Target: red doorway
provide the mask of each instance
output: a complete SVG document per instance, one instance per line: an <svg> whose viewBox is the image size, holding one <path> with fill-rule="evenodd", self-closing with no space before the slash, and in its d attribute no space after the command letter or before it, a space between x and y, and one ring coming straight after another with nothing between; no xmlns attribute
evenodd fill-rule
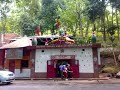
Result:
<svg viewBox="0 0 120 90"><path fill-rule="evenodd" d="M54 64L54 60L48 60L47 63L47 78L55 78L55 71Z"/></svg>
<svg viewBox="0 0 120 90"><path fill-rule="evenodd" d="M15 70L15 60L9 60L9 71L14 72Z"/></svg>
<svg viewBox="0 0 120 90"><path fill-rule="evenodd" d="M59 59L61 60L56 60L56 66L55 70L56 74L55 72L56 78L60 78L61 77L60 70L59 66L65 64L63 65L71 64L71 59Z"/></svg>
<svg viewBox="0 0 120 90"><path fill-rule="evenodd" d="M79 60L72 60L71 65L73 72L73 78L79 78L80 77L79 72Z"/></svg>
<svg viewBox="0 0 120 90"><path fill-rule="evenodd" d="M59 59L55 60L48 60L47 63L47 78L59 78L60 76L59 65L62 63L66 64L70 64L70 65L73 70L73 78L79 78L79 61L74 59Z"/></svg>

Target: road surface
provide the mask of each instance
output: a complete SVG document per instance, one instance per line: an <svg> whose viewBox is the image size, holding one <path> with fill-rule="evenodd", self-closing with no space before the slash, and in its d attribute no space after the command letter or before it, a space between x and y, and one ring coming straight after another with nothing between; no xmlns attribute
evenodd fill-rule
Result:
<svg viewBox="0 0 120 90"><path fill-rule="evenodd" d="M86 83L85 81L85 84L83 80L83 82L81 81L82 82L76 81L71 81L73 80L69 81L60 81L48 80L50 81L46 80L15 80L12 84L8 85L0 85L0 90L120 90L120 84L107 84L97 83L96 85L95 81L91 81L91 83Z"/></svg>

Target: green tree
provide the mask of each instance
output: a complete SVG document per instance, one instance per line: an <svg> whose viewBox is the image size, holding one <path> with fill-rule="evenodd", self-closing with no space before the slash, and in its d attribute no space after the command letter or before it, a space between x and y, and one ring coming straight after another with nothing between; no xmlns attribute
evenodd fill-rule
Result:
<svg viewBox="0 0 120 90"><path fill-rule="evenodd" d="M115 38L114 36L115 32L118 27L114 25L111 26L111 27L107 29L107 31L110 35L110 37L108 38L110 38L113 51L114 60L116 65L118 65L117 62L115 54L114 47L115 46L113 42L114 42Z"/></svg>
<svg viewBox="0 0 120 90"><path fill-rule="evenodd" d="M17 0L16 3L18 9L20 9L18 10L22 12L20 15L20 20L19 21L21 30L21 34L22 36L25 35L29 36L34 35L35 35L35 30L37 26L40 22L38 18L39 15L41 10L41 0L26 0L28 1L24 0Z"/></svg>
<svg viewBox="0 0 120 90"><path fill-rule="evenodd" d="M8 14L10 11L10 5L12 2L12 0L0 0L0 18L1 24L1 28L3 35L6 31L6 20L8 16Z"/></svg>
<svg viewBox="0 0 120 90"><path fill-rule="evenodd" d="M109 0L86 0L89 2L86 3L86 7L87 5L85 12L86 10L86 14L91 22L93 26L92 27L92 31L97 31L98 34L99 30L102 34L103 38L102 39L104 47L106 47L106 39L107 41L106 33L107 35L106 30L106 23L107 25L106 20L106 16L105 18L106 14L105 16L106 12L106 8L109 2L107 1Z"/></svg>
<svg viewBox="0 0 120 90"><path fill-rule="evenodd" d="M64 5L65 9L61 9L60 7L59 12L61 16L61 20L63 24L67 29L67 31L72 33L74 36L79 35L79 37L83 38L84 36L84 24L85 24L88 22L84 19L87 18L83 15L83 11L85 7L85 4L83 3L86 3L81 0L64 0L65 5L64 3Z"/></svg>
<svg viewBox="0 0 120 90"><path fill-rule="evenodd" d="M54 23L55 25L55 20L59 15L57 12L60 2L59 0L42 0L42 1L41 5L42 3L41 13L39 17L40 21L41 19L42 21L41 25L42 23L42 28L46 30L50 30L53 35L55 32Z"/></svg>
<svg viewBox="0 0 120 90"><path fill-rule="evenodd" d="M112 6L112 12L114 7L115 11L116 19L116 24L118 28L117 29L118 39L118 41L120 37L119 34L120 30L119 32L119 22L118 18L119 20L118 16L118 12L120 9L120 0L110 0L110 2ZM113 17L112 18L112 24L113 22ZM112 14L113 15L113 11Z"/></svg>

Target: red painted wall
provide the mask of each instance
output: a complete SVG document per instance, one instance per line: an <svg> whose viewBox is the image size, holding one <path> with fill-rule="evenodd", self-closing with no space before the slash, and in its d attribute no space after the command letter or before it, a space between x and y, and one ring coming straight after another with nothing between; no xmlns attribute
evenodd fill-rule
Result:
<svg viewBox="0 0 120 90"><path fill-rule="evenodd" d="M0 50L0 67L4 67L5 54L5 50Z"/></svg>

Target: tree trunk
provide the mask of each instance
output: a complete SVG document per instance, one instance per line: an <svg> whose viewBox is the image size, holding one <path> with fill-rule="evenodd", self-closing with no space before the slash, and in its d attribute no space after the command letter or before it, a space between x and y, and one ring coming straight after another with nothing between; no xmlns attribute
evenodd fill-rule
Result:
<svg viewBox="0 0 120 90"><path fill-rule="evenodd" d="M108 16L110 15L106 14L107 26L109 29L109 17Z"/></svg>
<svg viewBox="0 0 120 90"><path fill-rule="evenodd" d="M112 7L112 27L113 25L113 5Z"/></svg>
<svg viewBox="0 0 120 90"><path fill-rule="evenodd" d="M5 20L2 21L2 42L4 42L4 38L6 30L6 17Z"/></svg>
<svg viewBox="0 0 120 90"><path fill-rule="evenodd" d="M79 24L79 31L80 29L79 33L82 38L83 38L83 33L82 26L81 15L80 17L79 21L80 19Z"/></svg>
<svg viewBox="0 0 120 90"><path fill-rule="evenodd" d="M99 29L100 27L99 28L100 24L99 26L100 20L100 18L97 22L96 31L96 36L98 36Z"/></svg>
<svg viewBox="0 0 120 90"><path fill-rule="evenodd" d="M92 32L96 31L96 27L95 20L92 25L93 25L92 28Z"/></svg>
<svg viewBox="0 0 120 90"><path fill-rule="evenodd" d="M113 41L112 43L113 53L114 60L116 67L118 65L115 54L113 45Z"/></svg>
<svg viewBox="0 0 120 90"><path fill-rule="evenodd" d="M77 28L76 30L76 26L77 25L73 26L73 31L72 29L73 33L74 38L76 36Z"/></svg>
<svg viewBox="0 0 120 90"><path fill-rule="evenodd" d="M105 16L102 17L102 21L103 33L103 39L106 43L106 36L105 23Z"/></svg>
<svg viewBox="0 0 120 90"><path fill-rule="evenodd" d="M116 19L117 29L118 39L119 41L119 24L118 20L117 9L115 10L116 12Z"/></svg>
<svg viewBox="0 0 120 90"><path fill-rule="evenodd" d="M77 18L78 23L79 27L78 25L79 30L79 34L81 38L83 38L83 34L82 25L82 20L81 16L80 3L78 2L76 2L76 6Z"/></svg>
<svg viewBox="0 0 120 90"><path fill-rule="evenodd" d="M87 22L87 26L85 36L86 38L88 36L88 32L89 26L90 24L88 20Z"/></svg>

